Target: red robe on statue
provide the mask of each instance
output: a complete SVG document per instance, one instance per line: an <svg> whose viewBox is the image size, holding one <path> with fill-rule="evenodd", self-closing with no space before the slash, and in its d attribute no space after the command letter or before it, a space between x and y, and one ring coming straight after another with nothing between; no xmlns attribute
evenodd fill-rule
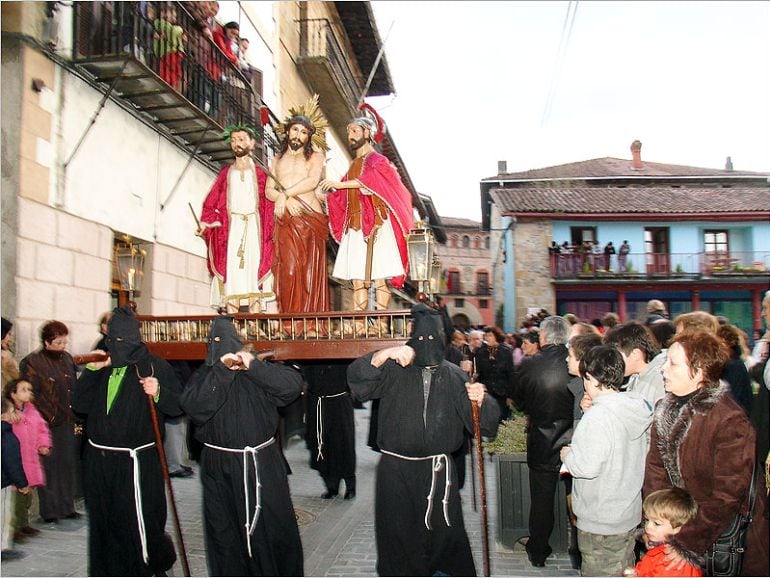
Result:
<svg viewBox="0 0 770 578"><path fill-rule="evenodd" d="M364 187L367 193L377 196L387 205L389 218L392 224L404 271L408 274L408 256L406 238L413 224L412 196L403 184L397 170L384 155L374 151L367 155L360 175L356 178ZM341 190L329 195L327 201L330 229L333 237L339 244L344 234L347 220L348 208L346 190ZM371 196L361 194L361 222L364 238L368 238L375 223L375 214ZM402 288L406 275L392 278L389 283L396 288ZM341 181L349 180L347 173Z"/></svg>
<svg viewBox="0 0 770 578"><path fill-rule="evenodd" d="M227 177L232 165L221 170L204 202L200 220L206 223L221 222L221 227L208 228L204 229L204 238L208 247L208 268L211 275L226 283L228 238L230 223L227 201ZM261 231L261 246L259 270L259 278L260 282L270 273L274 247L273 243L274 223L274 203L268 199L265 194L266 174L259 168L255 167L258 185L260 227Z"/></svg>

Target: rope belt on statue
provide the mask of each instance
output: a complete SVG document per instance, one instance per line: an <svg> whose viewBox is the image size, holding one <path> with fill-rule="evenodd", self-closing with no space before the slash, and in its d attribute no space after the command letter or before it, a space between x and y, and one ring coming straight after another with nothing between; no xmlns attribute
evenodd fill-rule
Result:
<svg viewBox="0 0 770 578"><path fill-rule="evenodd" d="M151 447L155 446L155 441L135 448L130 448L106 446L97 444L90 439L88 439L89 444L98 449L103 450L128 453L132 461L135 507L144 563L148 565L148 556L146 532L143 512L140 482L140 465L138 459L138 452Z"/></svg>
<svg viewBox="0 0 770 578"><path fill-rule="evenodd" d="M444 518L447 526L451 527L448 508L451 484L451 460L447 454L439 454L423 457L412 457L402 455L380 448L382 453L401 459L409 461L424 461L431 460L432 472L431 486L430 491L427 497L427 507L424 520L425 525L427 529L431 530L430 519L433 508L433 503L437 480L437 474L441 471L442 467L446 469L446 478L443 498L442 498Z"/></svg>
<svg viewBox="0 0 770 578"><path fill-rule="evenodd" d="M254 533L261 509L261 486L258 467L257 455L259 451L269 446L275 442L275 437L271 437L270 439L256 446L247 446L241 449L227 448L208 443L203 443L207 447L221 451L233 453L239 453L243 455L243 479L246 521L245 521L246 539L249 557L252 558L252 553L250 537ZM249 513L250 507L249 501L248 480L248 457L251 457L255 472L254 511L251 517Z"/></svg>
<svg viewBox="0 0 770 578"><path fill-rule="evenodd" d="M231 215L239 216L242 220L244 224L242 236L239 245L237 252L237 257L239 257L239 268L242 269L245 267L245 248L246 238L248 230L249 217L256 214L256 212L244 213L231 212Z"/></svg>
<svg viewBox="0 0 770 578"><path fill-rule="evenodd" d="M342 393L318 397L316 409L316 430L318 447L317 454L317 461L320 461L324 459L322 454L323 438L322 399L339 397L348 394L348 392L340 392Z"/></svg>

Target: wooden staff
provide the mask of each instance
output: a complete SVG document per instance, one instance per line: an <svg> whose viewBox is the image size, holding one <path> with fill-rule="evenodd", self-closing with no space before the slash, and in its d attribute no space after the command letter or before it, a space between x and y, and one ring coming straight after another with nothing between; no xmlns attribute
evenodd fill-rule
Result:
<svg viewBox="0 0 770 578"><path fill-rule="evenodd" d="M85 365L89 363L101 362L106 361L110 356L106 353L94 351L86 354L78 355L73 355L73 360L76 365Z"/></svg>
<svg viewBox="0 0 770 578"><path fill-rule="evenodd" d="M476 454L478 467L480 487L481 514L482 534L483 560L483 568L484 576L490 577L490 567L487 510L483 449L480 422L480 410L478 401L472 401L471 404L474 435L476 442ZM477 378L474 359L474 370L470 380L471 383L475 383Z"/></svg>
<svg viewBox="0 0 770 578"><path fill-rule="evenodd" d="M154 429L156 444L161 466L163 477L165 481L170 500L176 535L184 576L188 577L191 576L177 510L171 481L168 469L168 465L153 396L148 394L147 398ZM144 378L140 376L138 367L136 367L137 375L141 383ZM154 377L154 367L151 373L150 377Z"/></svg>
<svg viewBox="0 0 770 578"><path fill-rule="evenodd" d="M473 450L473 439L468 438L467 442L468 453L470 456L470 475L472 491L472 505L474 513L478 511L476 493L476 483ZM469 361L472 355L466 343L463 347L462 361ZM474 379L472 375L469 375L469 378Z"/></svg>

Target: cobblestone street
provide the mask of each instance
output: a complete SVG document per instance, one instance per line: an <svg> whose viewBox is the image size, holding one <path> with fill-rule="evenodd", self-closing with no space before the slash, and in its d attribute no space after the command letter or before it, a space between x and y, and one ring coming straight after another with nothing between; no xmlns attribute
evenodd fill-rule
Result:
<svg viewBox="0 0 770 578"><path fill-rule="evenodd" d="M354 500L344 501L341 496L331 500L321 500L324 489L320 476L308 467L308 454L303 440L298 437L290 439L285 453L293 471L290 480L292 495L299 522L304 551L306 576L375 576L376 554L373 516L374 474L379 455L366 446L369 418L369 409L355 410L357 449L357 495ZM21 560L2 562L2 576L85 576L87 572L87 521L85 517L81 520L64 520L58 524L35 523L42 533L16 546L27 555ZM492 576L577 576L578 572L572 569L566 553L551 555L544 568L535 568L530 565L523 547L518 545L512 550L495 542L496 504L493 463L488 459L486 468L491 568ZM195 464L196 476L172 481L180 516L191 573L195 576L207 576L203 532L200 485ZM479 575L482 575L482 546L480 526L480 513L474 512L471 505L471 487L469 480L463 491L465 524L469 534ZM169 575L182 576L181 564L177 562ZM174 536L170 512L167 532ZM80 502L79 511L86 511Z"/></svg>

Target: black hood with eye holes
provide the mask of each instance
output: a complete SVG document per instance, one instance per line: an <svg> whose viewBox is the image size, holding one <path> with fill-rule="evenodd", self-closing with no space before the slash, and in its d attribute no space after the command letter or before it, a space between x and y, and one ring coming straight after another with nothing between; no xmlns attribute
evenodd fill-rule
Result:
<svg viewBox="0 0 770 578"><path fill-rule="evenodd" d="M431 308L421 303L414 306L411 311L414 320L412 336L406 344L415 350L414 365L424 367L440 365L445 358L447 343L447 336L442 312Z"/></svg>
<svg viewBox="0 0 770 578"><path fill-rule="evenodd" d="M212 322L208 337L208 350L207 357L205 362L207 366L214 366L221 357L228 353L235 353L243 349L244 345L239 338L231 317L224 316L215 318Z"/></svg>
<svg viewBox="0 0 770 578"><path fill-rule="evenodd" d="M120 308L115 308L108 323L106 339L112 367L122 367L133 364L138 365L142 362L149 359L150 353L142 341L139 322L130 306L126 305Z"/></svg>

